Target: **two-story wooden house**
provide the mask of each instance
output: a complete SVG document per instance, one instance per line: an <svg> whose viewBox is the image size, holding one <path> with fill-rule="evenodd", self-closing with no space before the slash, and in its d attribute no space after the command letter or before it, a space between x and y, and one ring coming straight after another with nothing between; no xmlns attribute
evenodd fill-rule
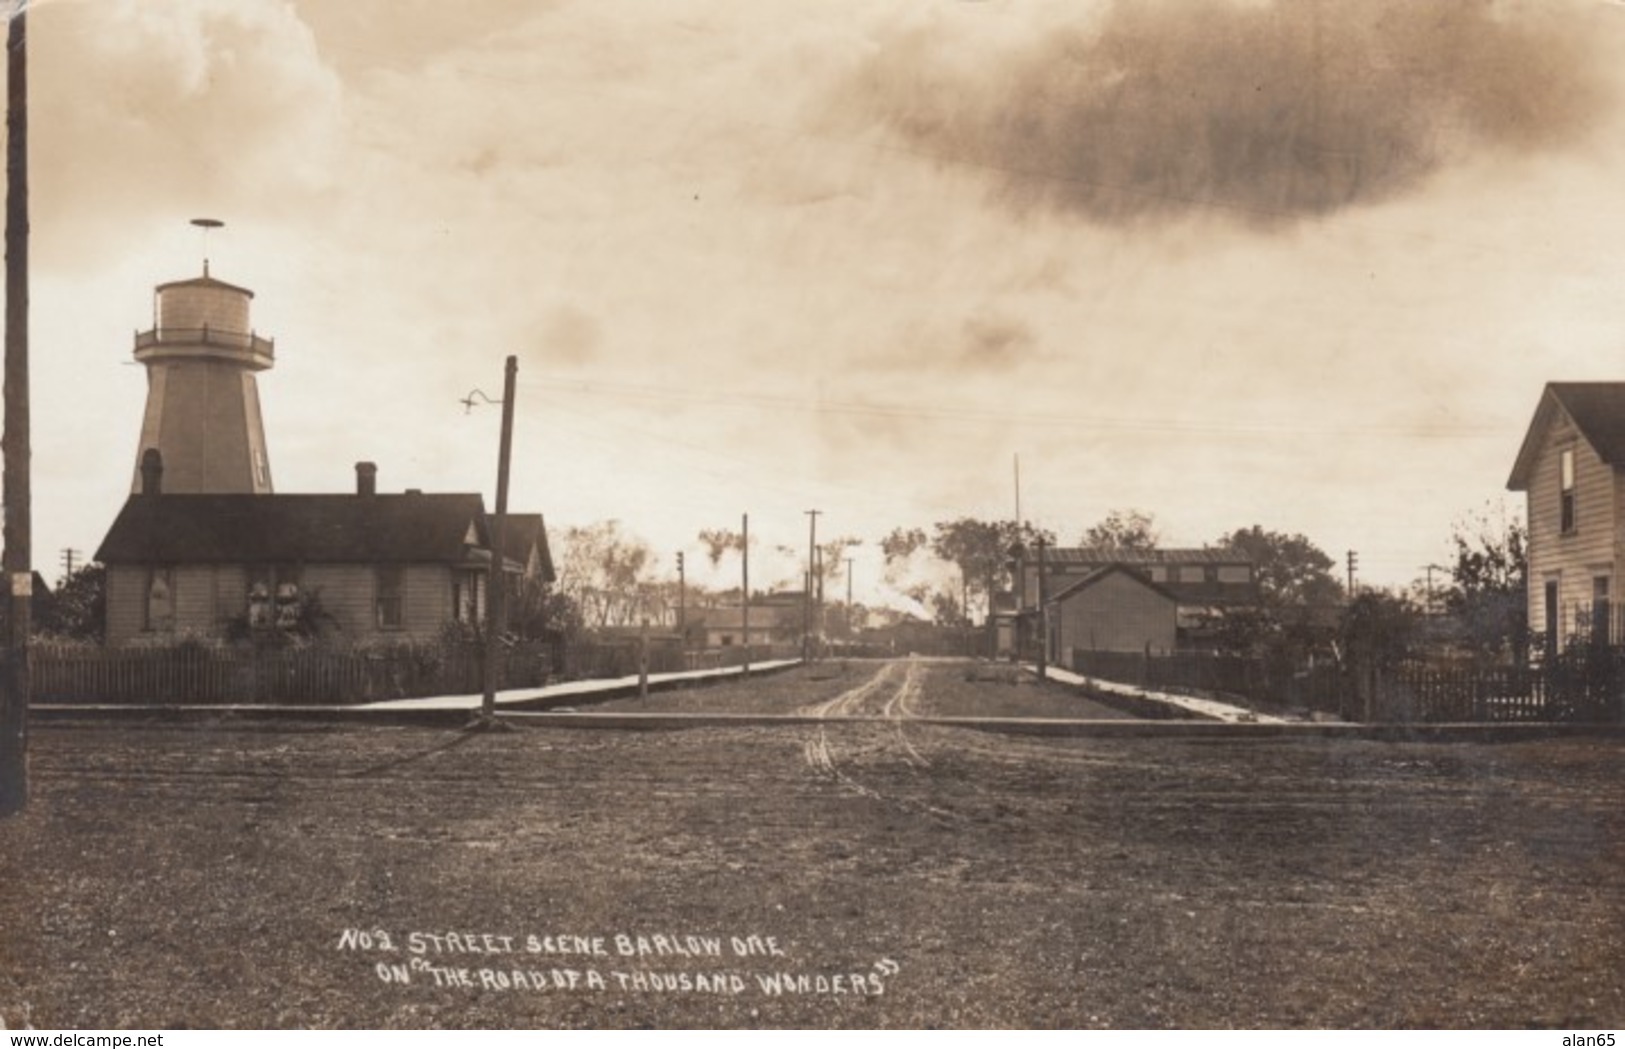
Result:
<svg viewBox="0 0 1625 1049"><path fill-rule="evenodd" d="M1513 467L1507 488L1526 494L1528 531L1527 610L1531 632L1554 652L1575 637L1621 639L1619 617L1610 613L1621 587L1619 571L1625 557L1625 383L1615 382L1549 383L1544 390Z"/></svg>

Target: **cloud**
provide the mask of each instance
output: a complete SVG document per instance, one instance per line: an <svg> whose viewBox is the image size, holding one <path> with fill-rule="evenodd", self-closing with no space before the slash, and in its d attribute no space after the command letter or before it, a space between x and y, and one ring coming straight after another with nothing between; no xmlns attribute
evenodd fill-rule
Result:
<svg viewBox="0 0 1625 1049"><path fill-rule="evenodd" d="M540 324L540 347L545 361L552 365L582 365L591 363L599 357L603 338L603 328L598 319L581 308L568 304L553 307Z"/></svg>
<svg viewBox="0 0 1625 1049"><path fill-rule="evenodd" d="M1036 351L1037 339L1031 328L1024 323L1009 318L987 317L971 317L964 322L956 356L960 363L974 367L1007 370L1031 358Z"/></svg>
<svg viewBox="0 0 1625 1049"><path fill-rule="evenodd" d="M1248 225L1268 227L1382 201L1416 189L1442 167L1489 149L1520 156L1564 149L1582 141L1609 109L1602 54L1592 46L1576 9L1467 0L1422 4L1393 0L1351 5L1322 1L1245 3L1226 0L1117 2L1090 24L1048 29L1024 43L971 50L941 27L913 28L888 38L837 92L836 112L878 123L920 155L987 176L1000 200L1018 211L1055 210L1105 224L1126 224L1217 209Z"/></svg>
<svg viewBox="0 0 1625 1049"><path fill-rule="evenodd" d="M441 55L491 39L558 5L540 0L459 0L455 3L430 0L293 0L293 6L319 37L324 55L346 72L362 72L376 68L413 69Z"/></svg>
<svg viewBox="0 0 1625 1049"><path fill-rule="evenodd" d="M983 377L1013 373L1046 357L1038 334L1029 323L1001 312L983 311L966 316L953 325L933 320L917 321L906 326L884 347L856 361L866 372L905 373L912 378L919 369L935 369L937 374Z"/></svg>
<svg viewBox="0 0 1625 1049"><path fill-rule="evenodd" d="M216 209L228 220L254 214L285 214L334 179L333 151L342 141L342 95L337 78L319 61L310 32L285 5L267 0L178 0L160 5L130 2L46 5L30 23L31 160L35 224L46 264L72 254L77 261L128 247L132 224L177 221Z"/></svg>

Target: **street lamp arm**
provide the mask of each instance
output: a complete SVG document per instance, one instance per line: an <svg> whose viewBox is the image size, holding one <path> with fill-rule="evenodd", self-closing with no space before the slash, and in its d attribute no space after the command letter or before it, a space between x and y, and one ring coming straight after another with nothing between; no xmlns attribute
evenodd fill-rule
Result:
<svg viewBox="0 0 1625 1049"><path fill-rule="evenodd" d="M465 406L465 414L469 414L476 404L475 397L479 398L480 402L490 405L502 405L505 401L493 399L477 388L470 391L468 395L458 401Z"/></svg>

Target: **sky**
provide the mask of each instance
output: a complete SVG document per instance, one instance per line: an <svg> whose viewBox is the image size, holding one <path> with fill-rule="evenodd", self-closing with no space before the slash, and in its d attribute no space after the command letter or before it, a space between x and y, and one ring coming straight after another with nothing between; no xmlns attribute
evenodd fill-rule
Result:
<svg viewBox="0 0 1625 1049"><path fill-rule="evenodd" d="M254 328L276 339L276 367L258 378L277 491L353 491L355 461L377 461L380 490L494 491L500 411L459 403L474 388L500 398L505 356L518 357L512 509L543 512L554 529L612 519L660 552L659 576L686 550L691 580L712 580L697 533L751 519L754 585L792 582L814 508L821 537L856 537L854 595L886 602L877 541L890 530L967 516L1005 519L1020 514L1069 544L1114 508L1153 513L1166 546L1200 546L1251 524L1307 536L1338 561L1357 550L1360 582L1403 586L1447 559L1454 525L1479 513L1523 513L1504 485L1544 382L1625 378L1625 5L1611 0L1468 2L962 0L802 2L766 0L36 0L29 9L34 561L54 581L63 548L92 555L129 491L146 388L131 334L152 325L152 287L201 272L253 289ZM205 244L192 217L224 221Z"/></svg>

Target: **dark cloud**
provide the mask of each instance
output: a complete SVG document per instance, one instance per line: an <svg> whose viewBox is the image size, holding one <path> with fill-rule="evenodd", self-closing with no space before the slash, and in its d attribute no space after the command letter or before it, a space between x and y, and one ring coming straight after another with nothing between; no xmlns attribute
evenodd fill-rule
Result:
<svg viewBox="0 0 1625 1049"><path fill-rule="evenodd" d="M1003 201L1024 210L1043 205L1113 224L1221 209L1246 222L1269 225L1387 199L1416 187L1440 167L1486 148L1525 153L1559 149L1581 140L1611 105L1603 84L1604 59L1589 43L1581 11L1463 0L1429 3L1400 0L1354 4L1309 0L1262 4L1203 0L1120 2L1087 26L1053 31L1016 51L964 61L963 44L937 29L892 39L844 86L839 109L883 124L924 156L988 173Z"/></svg>
<svg viewBox="0 0 1625 1049"><path fill-rule="evenodd" d="M978 369L1009 370L1031 358L1037 351L1037 339L1031 328L1024 323L1007 318L975 317L966 320L963 325L955 359L960 364Z"/></svg>
<svg viewBox="0 0 1625 1049"><path fill-rule="evenodd" d="M932 321L910 326L886 348L863 359L862 366L870 372L903 372L912 374L919 370L946 367L958 373L984 375L1008 373L1042 358L1044 352L1032 327L1023 321L999 314L977 314L962 319L954 329Z"/></svg>

